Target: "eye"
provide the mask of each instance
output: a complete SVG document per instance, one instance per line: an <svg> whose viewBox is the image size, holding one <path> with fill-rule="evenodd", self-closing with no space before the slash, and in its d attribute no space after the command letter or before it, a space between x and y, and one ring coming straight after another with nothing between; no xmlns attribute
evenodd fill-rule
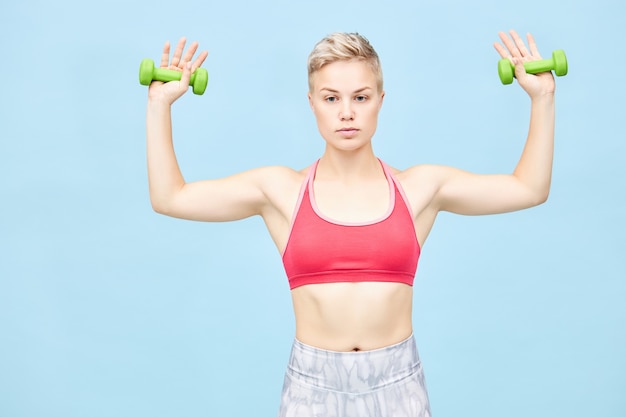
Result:
<svg viewBox="0 0 626 417"><path fill-rule="evenodd" d="M355 97L355 101L360 102L365 102L367 100L367 96L363 95L360 95Z"/></svg>
<svg viewBox="0 0 626 417"><path fill-rule="evenodd" d="M330 103L333 103L337 101L337 97L333 96L328 96L330 97L326 97L325 100L326 101Z"/></svg>

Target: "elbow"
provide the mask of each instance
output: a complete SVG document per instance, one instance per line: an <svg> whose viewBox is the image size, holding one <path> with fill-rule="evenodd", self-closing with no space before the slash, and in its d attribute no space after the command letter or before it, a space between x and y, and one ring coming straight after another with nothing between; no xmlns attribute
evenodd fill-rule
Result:
<svg viewBox="0 0 626 417"><path fill-rule="evenodd" d="M551 182L549 178L541 189L538 196L538 205L543 204L548 200L551 188Z"/></svg>
<svg viewBox="0 0 626 417"><path fill-rule="evenodd" d="M547 202L548 198L548 194L545 194L545 195L538 199L535 205L538 206L543 204Z"/></svg>
<svg viewBox="0 0 626 417"><path fill-rule="evenodd" d="M167 210L165 208L163 205L157 202L153 201L151 201L151 205L152 209L155 213L165 215Z"/></svg>
<svg viewBox="0 0 626 417"><path fill-rule="evenodd" d="M531 204L531 206L538 206L543 204L548 201L549 195L549 189L547 189L534 194Z"/></svg>
<svg viewBox="0 0 626 417"><path fill-rule="evenodd" d="M150 201L153 211L159 214L168 216L175 217L174 213L175 213L177 205L177 199L178 195L174 192L167 190L158 189L150 188L149 193Z"/></svg>
<svg viewBox="0 0 626 417"><path fill-rule="evenodd" d="M548 200L551 186L551 183L548 179L547 181L535 182L530 182L522 183L523 187L522 195L524 196L523 199L528 208L538 206L544 204Z"/></svg>
<svg viewBox="0 0 626 417"><path fill-rule="evenodd" d="M172 216L172 205L161 199L151 198L151 206L153 211L159 214L167 216Z"/></svg>

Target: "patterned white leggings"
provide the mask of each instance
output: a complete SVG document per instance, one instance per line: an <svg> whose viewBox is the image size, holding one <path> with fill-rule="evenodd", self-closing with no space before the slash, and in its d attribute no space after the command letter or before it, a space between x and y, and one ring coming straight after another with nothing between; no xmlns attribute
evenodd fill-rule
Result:
<svg viewBox="0 0 626 417"><path fill-rule="evenodd" d="M285 377L278 417L431 417L430 408L421 364L414 337L412 336L401 343L375 350L352 352L339 352L323 350L306 345L295 339Z"/></svg>

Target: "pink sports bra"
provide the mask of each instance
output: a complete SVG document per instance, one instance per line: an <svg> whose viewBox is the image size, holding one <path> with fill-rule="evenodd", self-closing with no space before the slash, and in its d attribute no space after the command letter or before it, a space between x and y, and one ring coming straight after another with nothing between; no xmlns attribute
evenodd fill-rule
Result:
<svg viewBox="0 0 626 417"><path fill-rule="evenodd" d="M408 202L400 185L386 165L380 160L389 184L390 194L390 203L388 211L382 218L366 223L344 223L332 220L320 213L315 202L313 183L319 159L311 166L307 177L302 186L295 210L288 241L282 255L283 262L291 290L303 285L323 283L376 281L381 282L395 282L413 285L420 252L420 248Z"/></svg>

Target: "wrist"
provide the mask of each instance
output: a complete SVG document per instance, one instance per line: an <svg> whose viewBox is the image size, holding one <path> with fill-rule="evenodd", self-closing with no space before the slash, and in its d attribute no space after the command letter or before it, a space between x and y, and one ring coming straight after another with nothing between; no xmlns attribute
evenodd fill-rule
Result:
<svg viewBox="0 0 626 417"><path fill-rule="evenodd" d="M155 97L149 96L148 99L147 104L148 108L156 110L168 110L171 108L172 102L164 97Z"/></svg>
<svg viewBox="0 0 626 417"><path fill-rule="evenodd" d="M530 97L533 104L553 104L554 102L554 91L550 92L547 92L535 95Z"/></svg>

